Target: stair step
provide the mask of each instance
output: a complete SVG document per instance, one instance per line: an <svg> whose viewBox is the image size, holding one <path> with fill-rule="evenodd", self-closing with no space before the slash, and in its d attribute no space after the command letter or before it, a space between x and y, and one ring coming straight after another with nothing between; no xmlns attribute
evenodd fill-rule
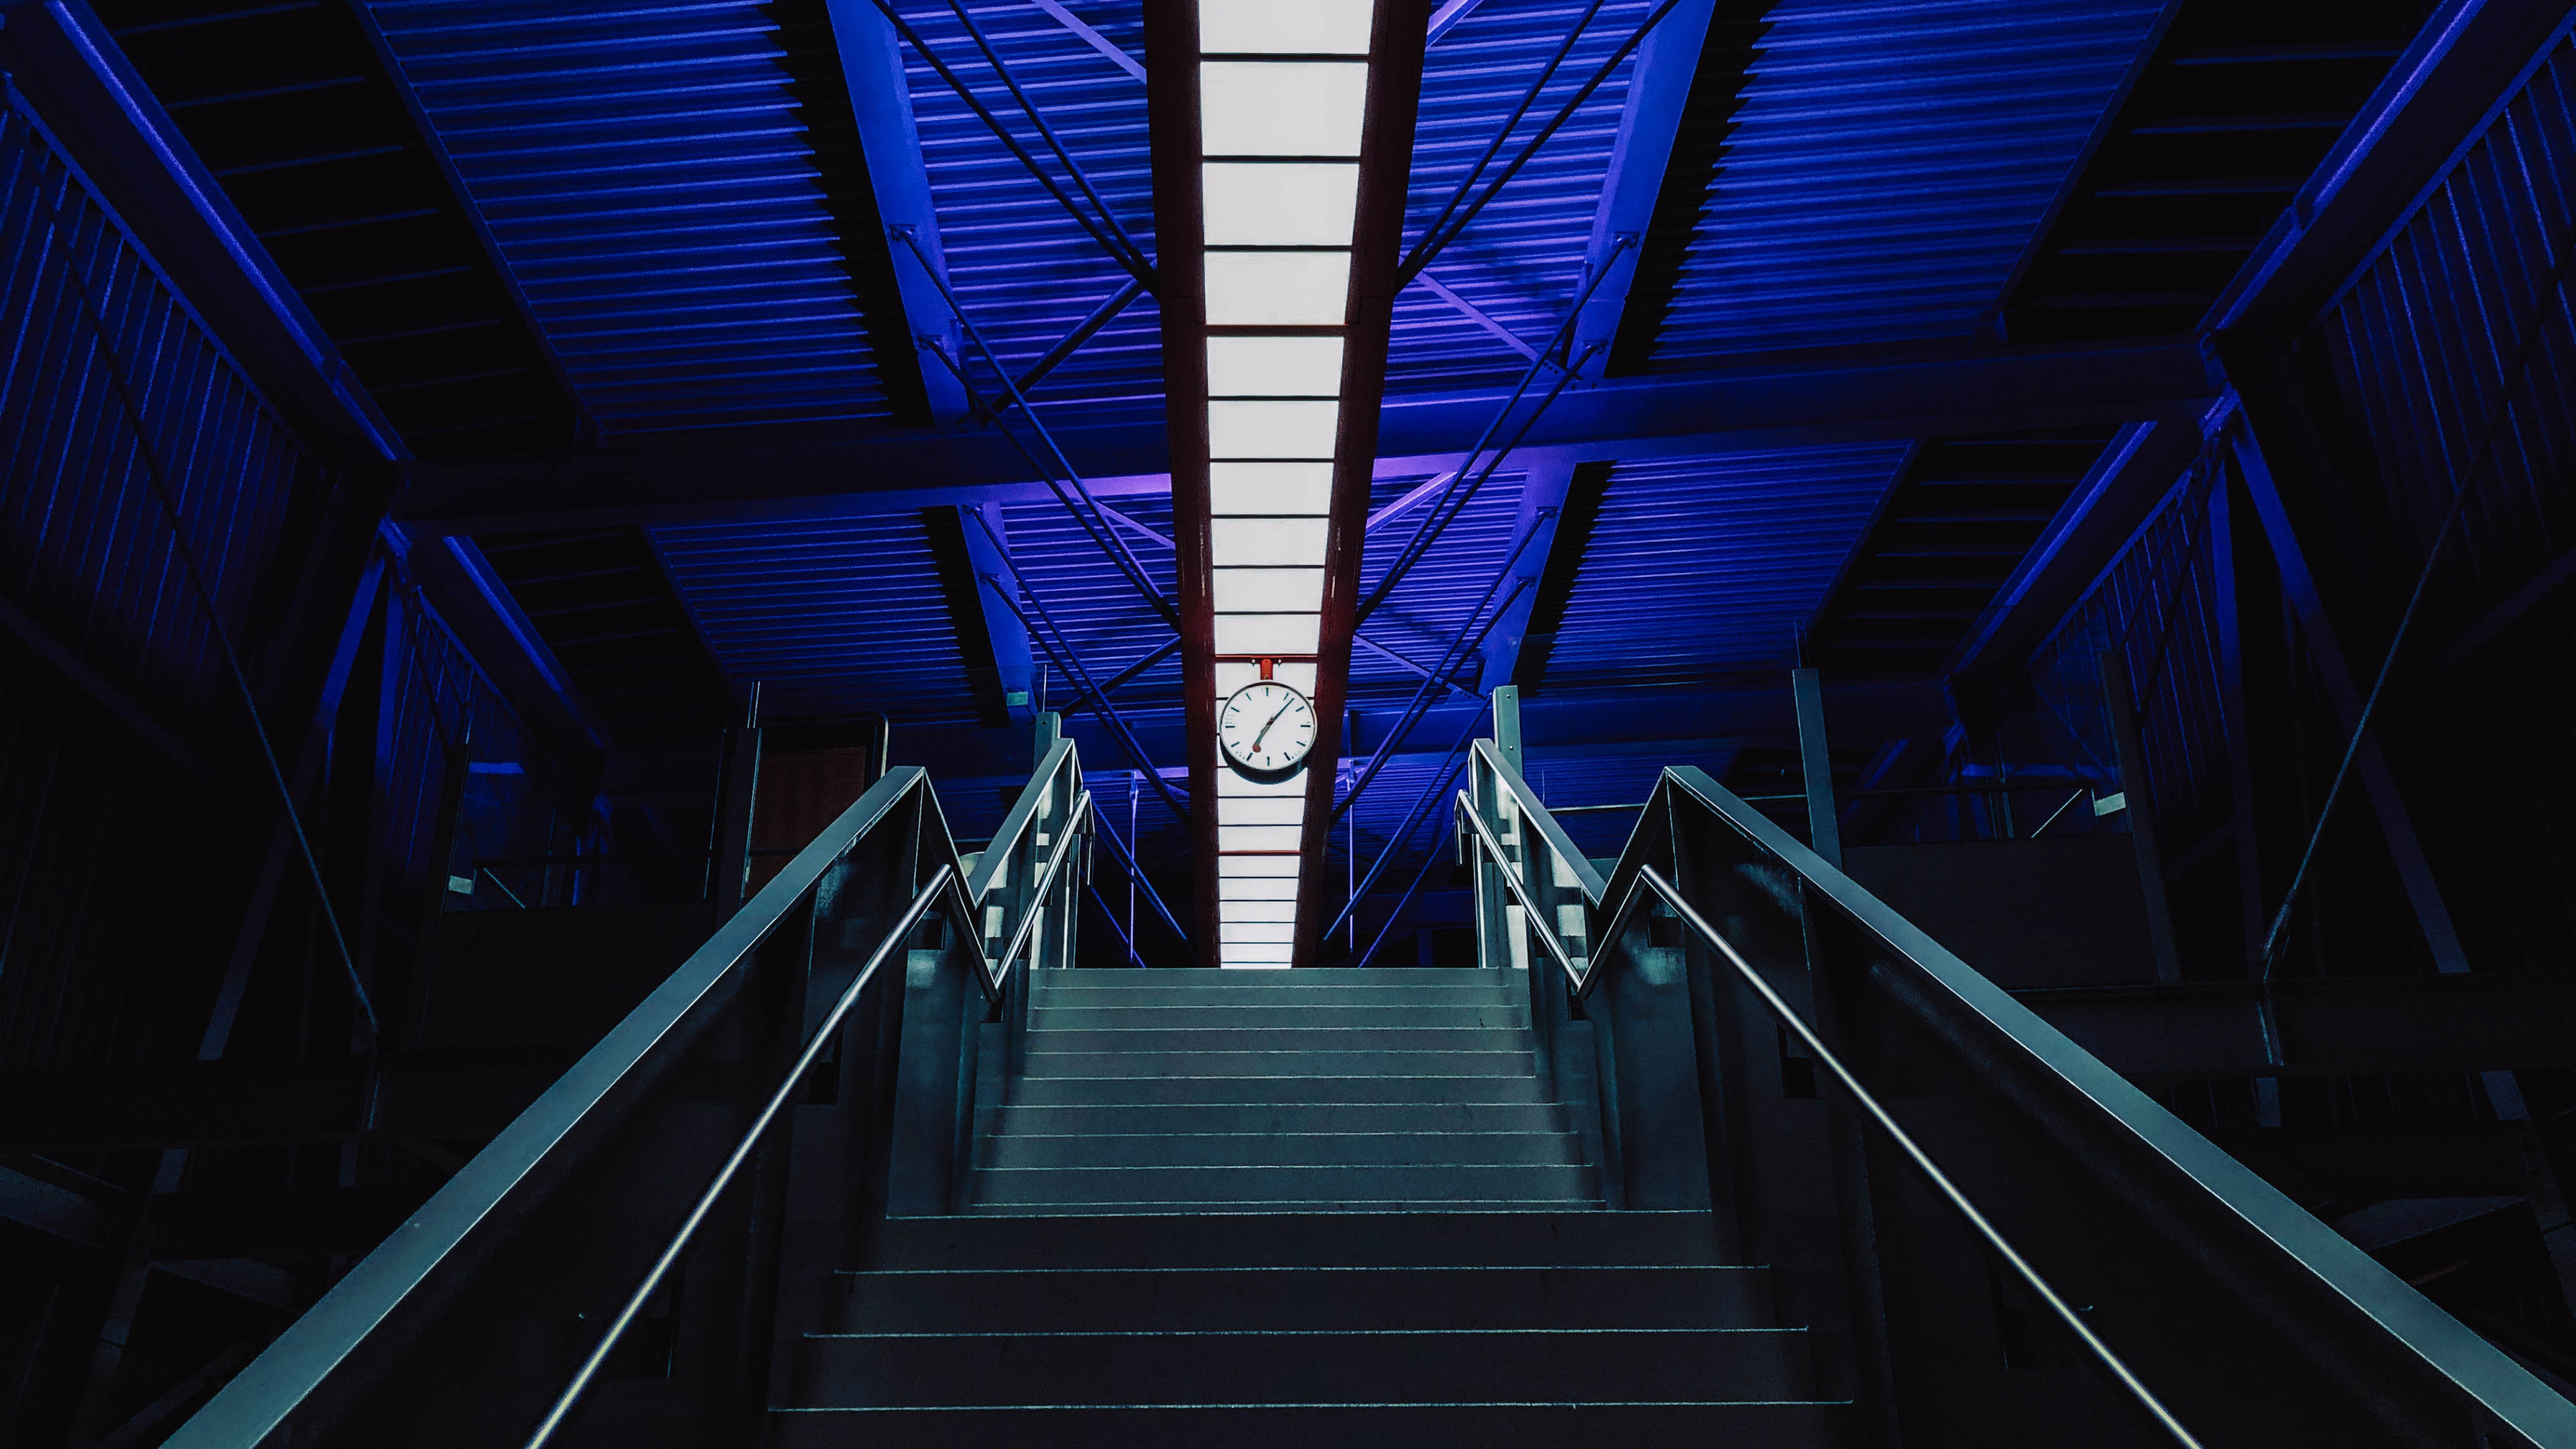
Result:
<svg viewBox="0 0 2576 1449"><path fill-rule="evenodd" d="M1101 1214L1146 1219L1216 1215L1248 1216L1309 1215L1328 1217L1361 1217L1398 1212L1444 1217L1455 1214L1598 1212L1606 1210L1596 1197L1550 1197L1522 1199L1486 1197L1432 1200L1409 1198L1253 1198L1201 1201L1134 1200L1073 1203L1052 1202L976 1204L968 1210L981 1217L1005 1218L1050 1217L1073 1213Z"/></svg>
<svg viewBox="0 0 2576 1449"><path fill-rule="evenodd" d="M1304 968L1288 970L1233 970L1213 968L1083 969L1035 972L1031 978L1049 989L1066 988L1159 990L1189 986L1235 990L1312 989L1330 986L1360 986L1387 989L1479 986L1494 990L1524 980L1518 972L1468 968Z"/></svg>
<svg viewBox="0 0 2576 1449"><path fill-rule="evenodd" d="M1005 1222L967 1216L895 1217L877 1226L869 1267L920 1269L1109 1268L1414 1267L1722 1265L1715 1218L1705 1211L1511 1211L1432 1218L1398 1211L1374 1215L1204 1214L1176 1219L1076 1211Z"/></svg>
<svg viewBox="0 0 2576 1449"><path fill-rule="evenodd" d="M1259 1004L1130 1002L1122 995L1102 994L1106 999L1086 999L1064 1004L1064 997L1047 997L1031 1007L1029 1026L1034 1030L1103 1029L1243 1029L1258 1030L1374 1027L1527 1029L1527 1009L1512 1002L1400 1002Z"/></svg>
<svg viewBox="0 0 2576 1449"><path fill-rule="evenodd" d="M910 1449L1204 1449L1310 1449L1323 1445L1403 1446L1407 1449L1598 1449L1604 1445L1762 1446L1766 1449L1826 1449L1850 1421L1850 1405L1806 1402L1571 1403L1552 1395L1544 1401L1505 1403L1145 1406L966 1409L828 1409L779 1411L772 1416L775 1449L842 1449L853 1443L901 1444Z"/></svg>
<svg viewBox="0 0 2576 1449"><path fill-rule="evenodd" d="M1365 1075L1325 1076L1290 1074L1286 1064L1275 1067L1276 1075L1026 1075L1010 1084L1012 1106L1071 1106L1357 1104L1390 1105L1437 1104L1475 1105L1543 1103L1547 1094L1534 1075L1458 1075L1433 1072L1399 1076Z"/></svg>
<svg viewBox="0 0 2576 1449"><path fill-rule="evenodd" d="M844 1274L846 1326L878 1332L970 1332L998 1324L1030 1330L1202 1331L1216 1329L1357 1329L1726 1328L1770 1326L1770 1289L1765 1268L1701 1267L1160 1268L881 1270Z"/></svg>
<svg viewBox="0 0 2576 1449"><path fill-rule="evenodd" d="M1357 1027L1219 1027L1064 1029L1033 1027L1026 1036L1030 1053L1113 1052L1126 1054L1253 1051L1306 1054L1407 1051L1480 1051L1518 1053L1526 1050L1530 1040L1520 1028L1476 1026L1452 1027L1404 1024Z"/></svg>
<svg viewBox="0 0 2576 1449"><path fill-rule="evenodd" d="M1093 1133L1046 1135L1011 1133L986 1138L979 1165L990 1168L1239 1167L1477 1164L1578 1164L1580 1143L1570 1134L1550 1130L1534 1132L1428 1132L1420 1131L1293 1133L1258 1132L1105 1134Z"/></svg>
<svg viewBox="0 0 2576 1449"><path fill-rule="evenodd" d="M1040 1204L1292 1202L1584 1201L1598 1197L1590 1168L1567 1164L1489 1164L1429 1166L1408 1164L1345 1166L1167 1166L979 1168L972 1173L975 1206Z"/></svg>
<svg viewBox="0 0 2576 1449"><path fill-rule="evenodd" d="M1270 1132L1274 1133L1385 1132L1549 1132L1563 1130L1563 1111L1553 1103L1489 1103L1442 1101L1405 1103L1274 1100L1253 1102L1136 1104L1132 1105L1039 1105L1020 1101L986 1116L986 1131L999 1135L1030 1135Z"/></svg>
<svg viewBox="0 0 2576 1449"><path fill-rule="evenodd" d="M1083 985L1038 987L1031 992L1032 1008L1071 1006L1104 1007L1128 1006L1254 1008L1271 1007L1334 1007L1408 1009L1422 1007L1512 1007L1526 1010L1526 987L1501 988L1487 985L1393 986L1347 985L1187 985L1165 987L1149 986L1098 988Z"/></svg>
<svg viewBox="0 0 2576 1449"><path fill-rule="evenodd" d="M803 1405L816 1407L983 1406L1083 1404L1417 1402L1510 1400L1543 1385L1556 1392L1778 1401L1806 1394L1808 1338L1803 1329L1548 1329L1505 1331L1019 1332L813 1335L805 1340Z"/></svg>
<svg viewBox="0 0 2576 1449"><path fill-rule="evenodd" d="M1350 1077L1489 1076L1535 1077L1535 1063L1527 1050L1392 1050L1376 1051L1292 1050L1050 1051L1033 1044L1026 1057L1025 1077L1195 1077L1220 1076L1334 1078Z"/></svg>

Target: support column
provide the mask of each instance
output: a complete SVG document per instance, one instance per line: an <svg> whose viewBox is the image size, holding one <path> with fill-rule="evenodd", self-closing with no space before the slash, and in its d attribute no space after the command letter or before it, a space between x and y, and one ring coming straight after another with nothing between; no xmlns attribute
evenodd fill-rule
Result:
<svg viewBox="0 0 2576 1449"><path fill-rule="evenodd" d="M1819 670L1801 667L1790 672L1798 740L1812 848L1823 861L1839 870L1844 866L1827 733L1823 711Z"/></svg>
<svg viewBox="0 0 2576 1449"><path fill-rule="evenodd" d="M715 924L720 925L739 909L748 895L750 852L761 749L761 732L757 723L758 687L755 683L744 726L725 733L717 805L717 822L713 846L711 896Z"/></svg>
<svg viewBox="0 0 2576 1449"><path fill-rule="evenodd" d="M2101 682L2112 721L2123 794L2131 823L2151 951L2160 984L2178 984L2181 978L2169 911L2161 845L2155 822L2135 698L2125 661L2116 648L2100 655Z"/></svg>

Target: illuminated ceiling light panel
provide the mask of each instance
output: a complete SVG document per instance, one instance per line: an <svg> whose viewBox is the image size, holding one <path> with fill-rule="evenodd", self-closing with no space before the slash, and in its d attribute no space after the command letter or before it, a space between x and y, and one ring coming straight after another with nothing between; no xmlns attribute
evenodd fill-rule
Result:
<svg viewBox="0 0 2576 1449"><path fill-rule="evenodd" d="M1341 418L1343 356L1373 0L1200 0L1202 213L1211 513L1208 554L1218 700L1265 676L1288 684L1311 700L1316 681L1332 465ZM1294 950L1307 777L1262 782L1237 774L1220 763L1216 806L1219 963L1228 967L1286 967Z"/></svg>

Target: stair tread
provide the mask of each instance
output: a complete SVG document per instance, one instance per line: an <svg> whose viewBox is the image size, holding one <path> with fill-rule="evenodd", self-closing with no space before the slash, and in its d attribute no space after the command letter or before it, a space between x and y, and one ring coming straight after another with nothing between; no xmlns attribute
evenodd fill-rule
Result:
<svg viewBox="0 0 2576 1449"><path fill-rule="evenodd" d="M968 1210L982 1217L1060 1217L1083 1209L1126 1217L1161 1217L1170 1213L1185 1217L1211 1217L1215 1214L1382 1214L1386 1212L1606 1212L1592 1196L1460 1196L1456 1199L1416 1199L1412 1196L1357 1196L1353 1199L1308 1199L1304 1196L1251 1197L1221 1201L1171 1201L1167 1199L1132 1199L1128 1201L980 1201Z"/></svg>
<svg viewBox="0 0 2576 1449"><path fill-rule="evenodd" d="M1758 1400L1798 1398L1806 1391L1807 1330L1795 1328L1531 1328L1501 1329L1290 1329L919 1332L861 1332L806 1335L802 1402L924 1405L1046 1402L1191 1403L1252 1397L1264 1402L1351 1401L1390 1403L1510 1397L1521 1386L1553 1376L1569 1384L1615 1384L1650 1397L1702 1394Z"/></svg>
<svg viewBox="0 0 2576 1449"><path fill-rule="evenodd" d="M1569 1401L1561 1397L1540 1401L1449 1402L1400 1405L1364 1403L1149 1405L1034 1405L1005 1408L829 1408L774 1411L777 1449L839 1449L856 1433L893 1434L915 1449L1153 1449L1157 1446L1223 1444L1230 1449L1305 1449L1324 1444L1404 1445L1408 1449L1595 1449L1604 1444L1742 1443L1790 1449L1830 1445L1850 1414L1849 1403L1815 1400L1750 1401L1702 1399Z"/></svg>
<svg viewBox="0 0 2576 1449"><path fill-rule="evenodd" d="M1173 1050L1149 1052L1093 1051L1050 1051L1033 1045L1026 1058L1025 1077L1070 1076L1255 1075L1280 1077L1417 1076L1496 1075L1535 1077L1535 1063L1527 1049L1466 1049L1306 1050Z"/></svg>
<svg viewBox="0 0 2576 1449"><path fill-rule="evenodd" d="M1111 1076L1079 1075L1021 1077L1010 1084L1011 1107L1055 1105L1105 1106L1120 1105L1408 1105L1425 1102L1471 1105L1499 1104L1530 1105L1547 1100L1535 1075L1486 1074L1463 1076L1428 1073L1309 1076L1236 1074L1211 1076L1182 1073L1162 1076Z"/></svg>
<svg viewBox="0 0 2576 1449"><path fill-rule="evenodd" d="M999 1168L1044 1167L1269 1167L1391 1165L1433 1166L1472 1163L1579 1163L1580 1141L1567 1133L1543 1130L1488 1132L1275 1133L1271 1132L1112 1134L998 1134L985 1137L978 1165Z"/></svg>
<svg viewBox="0 0 2576 1449"><path fill-rule="evenodd" d="M1520 1266L1723 1263L1711 1215L1694 1211L1599 1211L1597 1205L1508 1203L1478 1212L1444 1214L1437 1220L1382 1205L1355 1223L1349 1210L1319 1213L1290 1205L1271 1207L1229 1205L1174 1220L1165 1213L1135 1214L1104 1205L1026 1212L1007 1224L976 1216L893 1217L881 1224L872 1242L872 1267L1107 1267Z"/></svg>
<svg viewBox="0 0 2576 1449"><path fill-rule="evenodd" d="M1121 1328L1135 1330L1314 1328L1431 1329L1729 1327L1771 1327L1769 1273L1759 1266L1695 1265L1457 1265L927 1268L862 1270L835 1275L844 1292L841 1326L854 1331L968 1331L999 1322L1027 1329Z"/></svg>

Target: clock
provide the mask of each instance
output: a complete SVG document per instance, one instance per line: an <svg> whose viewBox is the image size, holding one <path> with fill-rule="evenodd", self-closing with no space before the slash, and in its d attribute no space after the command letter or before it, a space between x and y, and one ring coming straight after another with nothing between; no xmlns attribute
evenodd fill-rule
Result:
<svg viewBox="0 0 2576 1449"><path fill-rule="evenodd" d="M1221 751L1228 764L1245 776L1267 782L1285 779L1303 766L1317 736L1317 719L1311 703L1297 689L1276 680L1259 680L1244 686L1218 706L1217 733Z"/></svg>

